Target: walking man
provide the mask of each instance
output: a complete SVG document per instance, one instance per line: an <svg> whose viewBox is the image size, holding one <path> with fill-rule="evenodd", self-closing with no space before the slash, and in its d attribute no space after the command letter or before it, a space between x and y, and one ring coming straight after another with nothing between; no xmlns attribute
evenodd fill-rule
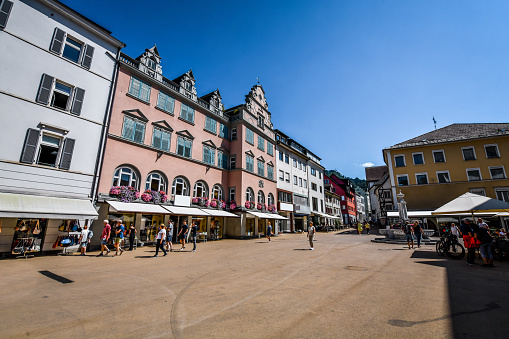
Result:
<svg viewBox="0 0 509 339"><path fill-rule="evenodd" d="M415 221L413 227L413 231L415 236L417 240L417 242L418 248L422 247L420 246L422 234L422 228L419 221Z"/></svg>
<svg viewBox="0 0 509 339"><path fill-rule="evenodd" d="M184 220L183 225L182 225L178 235L178 239L180 240L182 246L180 250L183 251L181 250L185 249L185 242L188 231L188 228L187 221Z"/></svg>
<svg viewBox="0 0 509 339"><path fill-rule="evenodd" d="M271 242L272 228L271 222L269 220L268 223L266 233L267 239L268 237L268 242Z"/></svg>
<svg viewBox="0 0 509 339"><path fill-rule="evenodd" d="M90 240L89 239L89 233L88 226L85 224L80 236L79 240L81 252L81 256L85 256L86 254L86 248Z"/></svg>
<svg viewBox="0 0 509 339"><path fill-rule="evenodd" d="M102 256L104 255L103 253L105 249L107 251L106 255L110 253L110 251L107 246L108 241L111 235L111 227L108 220L104 220L104 226L101 237L101 251L99 255L97 256Z"/></svg>
<svg viewBox="0 0 509 339"><path fill-rule="evenodd" d="M310 250L314 250L313 242L314 236L316 232L313 222L310 222L308 229L308 238L310 245Z"/></svg>
<svg viewBox="0 0 509 339"><path fill-rule="evenodd" d="M406 221L402 228L405 235L408 246L409 249L413 249L414 247L413 233L413 229L411 225L407 222Z"/></svg>
<svg viewBox="0 0 509 339"><path fill-rule="evenodd" d="M117 220L117 225L115 231L115 244L116 252L115 256L117 256L120 250L120 254L121 256L124 250L121 247L123 241L125 228L124 227L122 224L121 220Z"/></svg>
<svg viewBox="0 0 509 339"><path fill-rule="evenodd" d="M165 225L163 224L162 223L159 227L159 231L156 237L156 252L154 256L154 257L158 257L159 248L160 249L163 251L165 257L167 254L165 247L165 241L167 236L166 233Z"/></svg>
<svg viewBox="0 0 509 339"><path fill-rule="evenodd" d="M194 223L193 221L191 228L191 235L193 243L193 248L192 252L195 252L196 250L197 232L198 228L195 221Z"/></svg>
<svg viewBox="0 0 509 339"><path fill-rule="evenodd" d="M174 226L172 221L170 219L169 224L166 230L167 231L167 235L166 250L172 252L172 242L173 232Z"/></svg>

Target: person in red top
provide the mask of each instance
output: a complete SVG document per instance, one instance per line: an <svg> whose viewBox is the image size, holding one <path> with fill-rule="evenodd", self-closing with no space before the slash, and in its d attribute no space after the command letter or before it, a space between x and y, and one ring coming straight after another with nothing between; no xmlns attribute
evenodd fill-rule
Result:
<svg viewBox="0 0 509 339"><path fill-rule="evenodd" d="M111 227L108 220L104 220L104 226L103 231L101 237L101 251L99 255L97 256L102 256L104 255L103 252L105 250L107 251L106 255L110 253L110 251L107 246L107 243L110 237L111 233Z"/></svg>

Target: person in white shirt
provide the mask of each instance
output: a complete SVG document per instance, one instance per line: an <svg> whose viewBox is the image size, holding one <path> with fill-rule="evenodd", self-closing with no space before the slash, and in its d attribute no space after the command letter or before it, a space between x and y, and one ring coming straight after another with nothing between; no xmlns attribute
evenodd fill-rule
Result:
<svg viewBox="0 0 509 339"><path fill-rule="evenodd" d="M310 222L310 224L308 228L308 238L310 245L310 250L314 250L313 241L316 230L315 229L313 222Z"/></svg>
<svg viewBox="0 0 509 339"><path fill-rule="evenodd" d="M89 233L88 226L86 225L84 225L84 227L81 233L79 240L81 252L81 256L85 256L86 254L86 248L89 242Z"/></svg>
<svg viewBox="0 0 509 339"><path fill-rule="evenodd" d="M161 224L159 230L159 231L156 237L156 252L154 256L154 257L158 257L158 254L160 248L163 252L165 257L167 255L166 248L165 250L166 232L165 225L163 224Z"/></svg>
<svg viewBox="0 0 509 339"><path fill-rule="evenodd" d="M483 218L479 218L478 221L478 225L480 228L484 228L489 229L489 226L481 219Z"/></svg>
<svg viewBox="0 0 509 339"><path fill-rule="evenodd" d="M455 236L457 240L461 235L461 233L458 227L455 223L452 223L451 226L451 234Z"/></svg>

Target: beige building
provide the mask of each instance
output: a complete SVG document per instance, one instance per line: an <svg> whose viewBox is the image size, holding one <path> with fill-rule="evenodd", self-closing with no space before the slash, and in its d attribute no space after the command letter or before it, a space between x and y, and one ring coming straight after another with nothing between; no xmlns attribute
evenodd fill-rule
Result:
<svg viewBox="0 0 509 339"><path fill-rule="evenodd" d="M481 123L477 124L453 124L411 139L387 148L383 150L384 159L388 167L393 201L393 205L397 207L397 193L401 192L405 194L405 199L409 211L431 211L466 192L471 192L509 202L509 181L507 177L507 162L509 158L509 123Z"/></svg>

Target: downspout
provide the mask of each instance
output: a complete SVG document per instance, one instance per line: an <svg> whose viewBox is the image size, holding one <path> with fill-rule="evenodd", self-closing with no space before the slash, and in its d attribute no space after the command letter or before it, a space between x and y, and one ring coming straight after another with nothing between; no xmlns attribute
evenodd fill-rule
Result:
<svg viewBox="0 0 509 339"><path fill-rule="evenodd" d="M108 100L108 104L106 109L101 136L101 140L98 151L98 155L96 159L95 172L91 192L91 196L94 206L97 202L98 186L99 180L102 170L102 164L104 160L105 150L107 139L107 134L109 126L111 119L112 107L114 100L114 94L116 90L118 76L120 65L119 59L120 57L120 51L122 47L125 47L125 45L118 48L116 57L115 62L115 67L114 71L112 84L110 88Z"/></svg>

